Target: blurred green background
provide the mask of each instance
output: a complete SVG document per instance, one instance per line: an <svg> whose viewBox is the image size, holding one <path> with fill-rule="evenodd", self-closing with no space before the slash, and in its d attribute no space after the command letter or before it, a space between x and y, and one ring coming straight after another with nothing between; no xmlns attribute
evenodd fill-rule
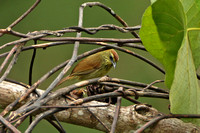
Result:
<svg viewBox="0 0 200 133"><path fill-rule="evenodd" d="M29 14L26 18L13 28L15 30L24 33L42 30L58 30L72 26L77 26L79 6L88 0L57 0L59 1L51 0L43 0L33 12ZM117 63L117 68L110 71L109 76L140 82L149 83L159 79L164 79L164 75L162 74L151 66L134 57L118 51L121 60ZM37 55L35 61L33 78L33 82L35 81L55 66L70 58L72 53L73 45L65 45L47 48L46 50L41 49L37 51ZM112 1L104 0L100 0L98 1L110 7L131 26L140 25L142 15L150 3L146 0L125 0L127 1L117 0ZM18 18L22 14L36 1L33 0L19 0L15 1L11 0L0 0L0 29L5 28ZM112 16L102 9L98 7L91 8L87 7L84 11L84 18L83 27L93 27L105 24L113 24L121 26ZM31 50L21 53L17 61L8 77L28 84L28 73L32 52ZM168 101L162 99L144 98L140 98L139 101L150 104L161 112L168 113ZM93 37L122 38L132 38L132 35L128 33L120 33L116 31L102 31L93 36L85 34L82 36ZM50 132L48 133L58 132L49 123L43 120L36 127L33 132ZM83 132L101 132L83 127L78 127L70 124L62 123L68 133ZM5 35L0 38L0 46L8 42L18 39L19 38L8 35ZM146 52L134 49L131 50L142 55L159 64L151 55ZM81 44L79 50L79 54L97 47L83 44ZM58 73L58 72L42 84L39 88L44 89L51 83ZM23 131L27 128L28 124L26 121L19 129ZM125 106L133 104L123 99L123 105ZM8 47L0 51L0 54L7 51L12 47ZM74 33L64 35L66 36L75 37ZM33 41L26 44L26 46L33 44ZM164 88L164 84L159 84L157 85ZM5 58L0 58L0 64L4 59Z"/></svg>

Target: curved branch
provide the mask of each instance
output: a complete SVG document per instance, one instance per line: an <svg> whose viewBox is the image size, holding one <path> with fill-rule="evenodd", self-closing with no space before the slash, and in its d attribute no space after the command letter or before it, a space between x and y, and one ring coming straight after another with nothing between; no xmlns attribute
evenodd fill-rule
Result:
<svg viewBox="0 0 200 133"><path fill-rule="evenodd" d="M119 117L117 124L116 131L117 133L124 132L136 131L137 128L140 127L146 123L146 122L151 120L156 117L160 114L156 109L143 105L131 105L133 106L121 107ZM94 118L86 108L80 108L72 108L66 109L55 114L59 121L83 126L98 129L96 130L106 131L106 129L95 119ZM185 132L200 131L200 128L191 124L192 123L185 123L178 119L172 118L168 119L164 119L159 122L150 128L151 133L152 132L173 131ZM4 81L0 84L0 103L1 107L5 107L16 99L21 96L25 93L26 89L25 87L12 83ZM85 106L106 105L105 107L89 107L90 111L96 115L100 120L110 128L112 124L112 122L114 115L114 111L116 107L115 105L110 105L108 106L104 103L94 101L83 104ZM49 104L47 105L53 106L57 105L58 106L63 106L67 103L66 102L64 98L57 98L47 103ZM28 101L35 98L34 96L30 96L26 101ZM43 91L38 89L39 94L45 92ZM41 113L41 111L39 112L38 113ZM77 107L79 106L74 106Z"/></svg>

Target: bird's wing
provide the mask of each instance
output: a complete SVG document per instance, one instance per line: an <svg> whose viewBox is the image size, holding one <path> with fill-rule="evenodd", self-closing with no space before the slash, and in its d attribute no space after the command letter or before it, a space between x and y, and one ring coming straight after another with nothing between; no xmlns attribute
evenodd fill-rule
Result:
<svg viewBox="0 0 200 133"><path fill-rule="evenodd" d="M90 56L86 58L79 62L76 66L72 71L71 75L75 75L73 76L78 75L76 76L80 75L83 75L88 74L93 72L99 68L100 68L102 64L101 65L102 60L102 56L97 54Z"/></svg>

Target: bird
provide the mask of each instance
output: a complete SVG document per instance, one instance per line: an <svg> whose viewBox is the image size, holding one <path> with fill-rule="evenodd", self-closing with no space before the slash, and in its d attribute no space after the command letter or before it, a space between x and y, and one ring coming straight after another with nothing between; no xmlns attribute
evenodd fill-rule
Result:
<svg viewBox="0 0 200 133"><path fill-rule="evenodd" d="M116 63L118 62L119 58L118 54L117 53L114 49L108 49L89 56L84 59L77 64L72 71L71 74L65 77L58 82L57 86L61 85L63 83L68 80L75 80L73 79L81 80L85 80L89 79L94 78L105 76L112 67L116 68Z"/></svg>

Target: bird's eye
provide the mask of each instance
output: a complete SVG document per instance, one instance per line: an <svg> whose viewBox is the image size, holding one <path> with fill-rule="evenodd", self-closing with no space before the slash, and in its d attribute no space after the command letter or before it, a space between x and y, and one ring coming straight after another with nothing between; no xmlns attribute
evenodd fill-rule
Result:
<svg viewBox="0 0 200 133"><path fill-rule="evenodd" d="M113 58L111 54L110 56L110 60L113 61Z"/></svg>

